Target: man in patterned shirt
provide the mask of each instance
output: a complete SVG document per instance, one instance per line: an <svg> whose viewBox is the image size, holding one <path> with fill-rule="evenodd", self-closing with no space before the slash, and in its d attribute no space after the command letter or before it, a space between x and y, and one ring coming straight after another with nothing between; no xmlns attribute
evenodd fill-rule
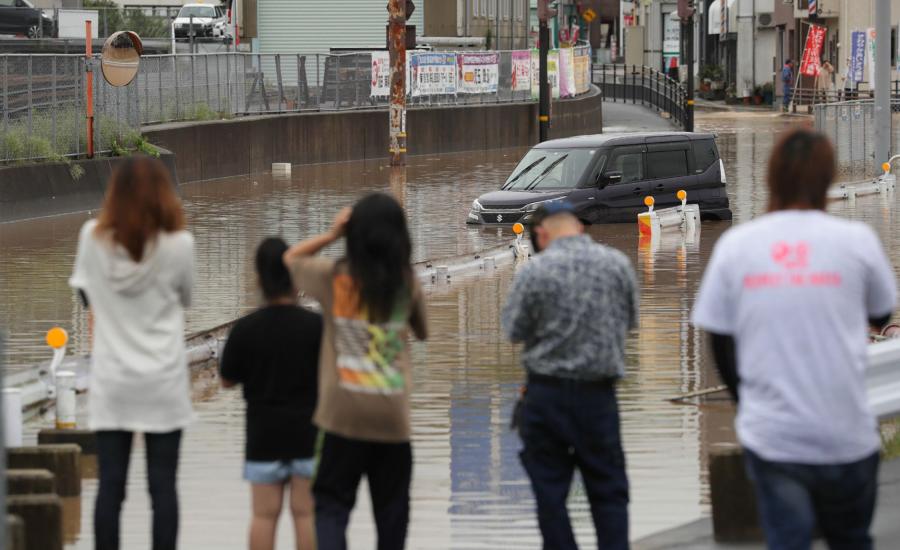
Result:
<svg viewBox="0 0 900 550"><path fill-rule="evenodd" d="M577 549L566 506L575 466L581 471L601 549L628 549L628 512L629 490L622 447L615 381L624 375L624 351L626 335L637 323L638 290L632 266L623 253L592 241L567 202L554 202L539 210L533 219L533 245L542 252L518 271L502 314L503 331L512 342L523 342L522 361L527 374L527 387L517 419L523 446L521 461L531 480L536 499L539 524L546 549L566 550Z"/></svg>

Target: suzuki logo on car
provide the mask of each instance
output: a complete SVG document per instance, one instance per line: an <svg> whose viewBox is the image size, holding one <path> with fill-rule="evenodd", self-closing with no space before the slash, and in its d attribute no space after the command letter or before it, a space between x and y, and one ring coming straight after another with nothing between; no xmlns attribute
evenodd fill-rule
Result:
<svg viewBox="0 0 900 550"><path fill-rule="evenodd" d="M497 218L497 222L502 222L503 217L501 216L503 215L498 215Z"/></svg>

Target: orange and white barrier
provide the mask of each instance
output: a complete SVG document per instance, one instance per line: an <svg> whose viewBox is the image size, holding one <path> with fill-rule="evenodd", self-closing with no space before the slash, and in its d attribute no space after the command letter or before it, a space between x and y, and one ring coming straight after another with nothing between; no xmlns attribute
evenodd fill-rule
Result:
<svg viewBox="0 0 900 550"><path fill-rule="evenodd" d="M644 202L649 211L638 214L638 227L641 235L654 235L666 230L678 230L688 233L694 233L700 229L700 213L699 206L695 204L687 205L687 193L683 190L678 190L677 197L683 203L679 206L658 210L654 209L655 199L651 196L646 196Z"/></svg>
<svg viewBox="0 0 900 550"><path fill-rule="evenodd" d="M828 192L828 198L832 200L848 200L852 202L859 196L874 194L887 194L894 191L896 184L896 176L891 173L891 161L883 163L882 167L885 173L871 181L856 182L839 184Z"/></svg>
<svg viewBox="0 0 900 550"><path fill-rule="evenodd" d="M47 332L46 339L47 345L52 348L54 353L49 370L52 383L49 386L48 391L51 397L55 397L56 403L55 411L56 415L56 429L74 429L76 425L76 374L68 370L58 370L65 358L68 335L66 331L59 327L54 327Z"/></svg>

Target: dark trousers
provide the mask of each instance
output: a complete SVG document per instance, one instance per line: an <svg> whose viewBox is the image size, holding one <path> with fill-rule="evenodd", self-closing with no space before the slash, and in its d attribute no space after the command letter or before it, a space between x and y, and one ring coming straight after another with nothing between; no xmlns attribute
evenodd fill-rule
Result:
<svg viewBox="0 0 900 550"><path fill-rule="evenodd" d="M858 462L835 465L811 465L768 461L745 449L745 458L748 474L755 484L761 518L769 550L808 550L811 546L814 531L817 525L832 550L870 550L874 546L869 531L875 508L877 490L878 452Z"/></svg>
<svg viewBox="0 0 900 550"><path fill-rule="evenodd" d="M325 433L321 447L319 463L313 487L317 543L318 550L345 550L347 546L345 534L350 514L355 504L358 486L363 475L367 476L378 537L377 550L400 550L404 548L409 518L409 493L412 469L412 453L410 443L379 443L348 439L331 433Z"/></svg>
<svg viewBox="0 0 900 550"><path fill-rule="evenodd" d="M97 445L99 472L99 485L94 516L95 550L117 550L120 546L120 511L126 496L126 487L133 435L131 431L97 431ZM182 432L178 431L160 434L145 433L148 483L153 508L152 539L152 550L174 550L176 546L179 516L176 488L176 477L180 443Z"/></svg>
<svg viewBox="0 0 900 550"><path fill-rule="evenodd" d="M521 461L530 478L537 503L538 520L545 550L568 550L577 548L566 505L575 467L579 469L589 501L600 549L628 549L628 514L629 490L621 441L617 400L614 385L587 384L576 381L559 379L554 383L529 381L522 408L519 428L524 447L521 453Z"/></svg>

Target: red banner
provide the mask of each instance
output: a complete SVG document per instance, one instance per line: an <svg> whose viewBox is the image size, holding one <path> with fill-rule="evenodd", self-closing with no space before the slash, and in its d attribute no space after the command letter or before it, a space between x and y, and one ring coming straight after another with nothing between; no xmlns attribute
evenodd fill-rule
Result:
<svg viewBox="0 0 900 550"><path fill-rule="evenodd" d="M819 74L820 62L820 57L824 44L826 32L826 27L815 25L810 25L806 43L802 57L800 68L800 73L806 76L816 76Z"/></svg>

